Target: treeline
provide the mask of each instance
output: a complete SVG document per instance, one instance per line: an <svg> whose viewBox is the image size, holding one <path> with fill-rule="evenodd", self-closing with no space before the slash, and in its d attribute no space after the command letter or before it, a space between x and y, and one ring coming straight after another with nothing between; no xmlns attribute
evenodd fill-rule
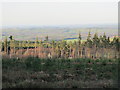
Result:
<svg viewBox="0 0 120 90"><path fill-rule="evenodd" d="M67 57L70 57L72 52L74 51L74 54L78 56L75 57L78 57L82 54L80 53L84 54L86 52L84 52L86 48L90 48L95 50L94 54L101 48L105 48L106 50L106 48L110 49L112 48L118 52L120 51L120 37L114 37L111 41L109 36L108 38L104 32L104 35L98 36L98 33L95 33L93 37L92 37L90 32L89 31L86 41L82 41L81 33L79 33L78 38L78 40L73 42L71 41L67 42L66 40L56 41L52 40L54 41L49 41L49 37L47 36L46 36L44 41L40 40L39 41L37 37L35 41L29 41L31 40L25 41L18 41L13 38L13 36L10 36L8 41L8 38L5 38L4 42L2 42L2 46L1 51L6 52L4 53L10 54L10 50L13 49L19 50L20 49L25 49L36 48L40 47L45 48L52 48L53 51L58 54L58 57L61 57L63 55Z"/></svg>

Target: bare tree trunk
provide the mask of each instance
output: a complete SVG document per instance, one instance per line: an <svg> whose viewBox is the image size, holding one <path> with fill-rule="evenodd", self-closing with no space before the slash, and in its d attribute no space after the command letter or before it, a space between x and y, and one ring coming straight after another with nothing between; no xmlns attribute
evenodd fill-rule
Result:
<svg viewBox="0 0 120 90"><path fill-rule="evenodd" d="M71 45L70 48L70 53L69 57L71 57Z"/></svg>
<svg viewBox="0 0 120 90"><path fill-rule="evenodd" d="M10 39L10 55L9 55L11 59L11 49L12 49L11 45L12 43Z"/></svg>
<svg viewBox="0 0 120 90"><path fill-rule="evenodd" d="M36 55L36 49L37 45L36 47L36 41L35 43L35 53L34 58Z"/></svg>
<svg viewBox="0 0 120 90"><path fill-rule="evenodd" d="M21 44L21 59L23 57L22 50L22 41Z"/></svg>
<svg viewBox="0 0 120 90"><path fill-rule="evenodd" d="M81 50L81 59L83 57L82 54L82 47Z"/></svg>
<svg viewBox="0 0 120 90"><path fill-rule="evenodd" d="M79 50L80 52L80 50L79 46L78 49L78 59L80 55Z"/></svg>

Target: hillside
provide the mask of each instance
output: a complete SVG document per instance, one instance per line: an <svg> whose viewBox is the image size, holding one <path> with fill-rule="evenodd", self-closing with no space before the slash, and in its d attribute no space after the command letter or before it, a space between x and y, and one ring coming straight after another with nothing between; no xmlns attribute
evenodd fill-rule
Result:
<svg viewBox="0 0 120 90"><path fill-rule="evenodd" d="M86 28L75 26L77 27L73 26L75 27L65 26L67 27L63 26L65 27L61 26L60 28L60 26L56 27L58 26L54 27L56 26L50 27L51 26L47 27L43 26L39 27L35 26L37 27L32 27L33 26L29 27L11 27L3 28L2 31L2 39L3 37L3 40L6 35L7 37L11 35L15 37L16 40L35 40L38 35L38 39L43 40L46 38L44 37L48 35L49 36L49 40L61 40L69 38L74 38L75 40L78 36L78 33L81 32L82 38L83 40L86 39L87 36L89 31L91 31L91 35L92 35L96 32L100 33L98 34L101 35L105 32L107 36L111 36L110 37L114 36L118 34L118 32L117 28L107 27L100 27L102 28L95 26L97 27L86 27Z"/></svg>

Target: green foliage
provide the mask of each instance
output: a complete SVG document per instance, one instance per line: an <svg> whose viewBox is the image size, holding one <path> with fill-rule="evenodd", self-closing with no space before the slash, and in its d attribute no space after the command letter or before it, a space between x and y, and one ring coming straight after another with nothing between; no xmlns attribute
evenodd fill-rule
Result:
<svg viewBox="0 0 120 90"><path fill-rule="evenodd" d="M9 40L13 40L13 36L8 37L11 39Z"/></svg>
<svg viewBox="0 0 120 90"><path fill-rule="evenodd" d="M46 36L45 39L45 41L48 41L48 36Z"/></svg>
<svg viewBox="0 0 120 90"><path fill-rule="evenodd" d="M95 83L97 86L96 87L106 87L106 83L105 85L104 82L106 82L108 87L114 87L114 83L113 82L109 82L109 80L117 80L117 61L119 60L114 60L104 59L100 60L100 59L95 60L89 59L48 59L42 59L31 57L24 59L14 59L16 58L11 59L7 59L3 58L2 62L3 66L3 88L5 88L12 87L10 88L17 87L17 88L20 87L24 88L31 87L41 87L45 88L50 87L74 87L94 87ZM92 83L91 85L86 83L88 82L88 81ZM103 83L101 84L101 79ZM13 76L14 74L14 78ZM38 83L39 81L39 85ZM93 83L91 82L95 82Z"/></svg>
<svg viewBox="0 0 120 90"><path fill-rule="evenodd" d="M3 58L2 60L3 76L3 88L14 87L21 87L25 88L30 87L53 87L94 87L95 83L97 86L96 87L106 87L106 84L104 84L104 82L107 83L107 86L110 87L115 87L113 81L116 81L118 76L117 75L118 69L117 64L118 60L102 59L93 60L91 59L50 59L42 59L31 57L24 59L14 59L16 58L11 59L7 59ZM88 81L91 82L91 86L87 83ZM108 81L113 80L110 82ZM102 81L103 83L100 82ZM14 74L14 78L13 76ZM39 85L38 83L39 81ZM92 83L93 81L94 83Z"/></svg>
<svg viewBox="0 0 120 90"><path fill-rule="evenodd" d="M87 46L91 48L92 46L91 34L89 30L89 32L87 38L87 43L86 41Z"/></svg>
<svg viewBox="0 0 120 90"><path fill-rule="evenodd" d="M26 67L27 69L40 70L41 68L41 60L38 58L30 57L25 60Z"/></svg>
<svg viewBox="0 0 120 90"><path fill-rule="evenodd" d="M120 38L114 37L114 38L112 42L113 46L116 47L116 48L119 52L120 48Z"/></svg>
<svg viewBox="0 0 120 90"><path fill-rule="evenodd" d="M39 41L37 36L35 41L29 41L31 40L27 41L18 41L12 38L14 37L12 36L9 37L10 39L10 44L7 44L5 43L9 43L9 41L4 41L4 45L2 46L6 47L6 44L8 48L9 47L14 48L19 48L19 47L23 48L34 47L40 47L38 46L43 47L48 47L46 48L50 47L54 48L54 49L58 47L62 50L62 49L65 50L63 49L68 50L68 49L70 50L71 48L75 48L86 46L90 48L91 48L95 45L96 47L103 48L107 48L114 47L119 51L120 42L120 38L118 37L114 37L112 41L110 41L110 37L107 37L105 33L104 33L103 37L101 34L100 38L96 32L93 37L92 39L91 35L90 30L87 37L87 40L85 41L82 40L80 32L77 40L77 41L72 42L72 41L67 42L66 40L58 41L54 41L54 40L47 42L46 41L48 41L48 36L45 37L45 41L40 41ZM72 47L70 48L68 47Z"/></svg>
<svg viewBox="0 0 120 90"><path fill-rule="evenodd" d="M82 38L81 37L81 33L79 33L78 42L79 47L80 46Z"/></svg>
<svg viewBox="0 0 120 90"><path fill-rule="evenodd" d="M93 39L93 45L98 46L100 41L97 33L95 33Z"/></svg>
<svg viewBox="0 0 120 90"><path fill-rule="evenodd" d="M8 44L7 40L7 36L4 41L4 51L7 53Z"/></svg>

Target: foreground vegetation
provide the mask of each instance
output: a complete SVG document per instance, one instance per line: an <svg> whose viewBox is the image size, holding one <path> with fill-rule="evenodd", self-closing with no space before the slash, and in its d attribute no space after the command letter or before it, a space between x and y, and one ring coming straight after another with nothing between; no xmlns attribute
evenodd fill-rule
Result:
<svg viewBox="0 0 120 90"><path fill-rule="evenodd" d="M2 75L3 84L3 88L112 88L117 87L118 72L118 68L117 63L118 63L118 59L113 60L107 59L99 59L95 60L89 59L80 59L82 58L76 59L43 59L32 57L28 57L30 58L18 59L7 59L3 58L2 63L3 71Z"/></svg>

